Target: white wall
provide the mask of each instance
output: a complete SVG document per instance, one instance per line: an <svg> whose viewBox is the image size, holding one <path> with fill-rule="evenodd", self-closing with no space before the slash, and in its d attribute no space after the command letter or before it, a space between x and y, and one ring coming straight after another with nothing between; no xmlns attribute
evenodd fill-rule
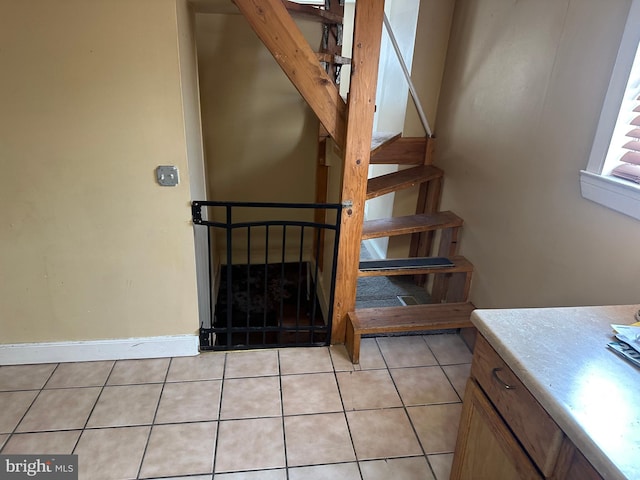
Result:
<svg viewBox="0 0 640 480"><path fill-rule="evenodd" d="M513 3L500 0L457 0L437 125L439 140L436 164L446 170L443 208L452 209L464 219L462 251L476 266L470 299L479 307L514 307L626 303L638 303L640 222L580 198L579 170L585 167L628 8L629 0L581 0L521 0Z"/></svg>

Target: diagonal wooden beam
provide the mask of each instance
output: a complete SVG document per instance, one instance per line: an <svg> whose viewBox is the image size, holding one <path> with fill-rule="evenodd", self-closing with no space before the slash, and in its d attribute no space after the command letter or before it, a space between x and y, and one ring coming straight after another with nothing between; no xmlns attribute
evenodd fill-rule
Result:
<svg viewBox="0 0 640 480"><path fill-rule="evenodd" d="M345 341L347 314L355 309L355 305L360 247L363 224L369 162L370 158L373 121L374 117L380 48L384 10L384 0L357 0L354 23L354 35L346 139L344 151L344 166L342 192L342 201L348 205L342 214L332 332L331 343L341 343Z"/></svg>
<svg viewBox="0 0 640 480"><path fill-rule="evenodd" d="M346 106L336 86L318 62L317 57L283 4L281 0L233 0L258 36L269 50L285 73L309 105L335 142L342 147L345 140Z"/></svg>

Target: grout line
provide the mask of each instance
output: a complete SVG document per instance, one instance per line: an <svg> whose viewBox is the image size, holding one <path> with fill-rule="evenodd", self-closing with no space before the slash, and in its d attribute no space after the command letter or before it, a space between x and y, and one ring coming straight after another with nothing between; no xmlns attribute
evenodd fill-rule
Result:
<svg viewBox="0 0 640 480"><path fill-rule="evenodd" d="M4 443L0 449L0 453L4 450L13 436L16 432L17 429L37 400L43 391L46 385L61 364L59 362L51 372L32 400L27 408L24 413L16 424L11 432L9 432L8 436L5 440ZM35 390L28 390L30 391L36 391ZM28 391L26 390L19 390L22 391Z"/></svg>
<svg viewBox="0 0 640 480"><path fill-rule="evenodd" d="M363 476L360 463L357 452L354 445L353 436L349 422L343 399L343 395L338 378L337 372L335 369L335 365L333 361L330 350L329 351L330 358L333 368L334 380L336 384L338 391L342 408L342 412L346 425L354 455L357 468L361 479L363 479ZM349 375L353 374L353 371L348 371Z"/></svg>
<svg viewBox="0 0 640 480"><path fill-rule="evenodd" d="M402 403L402 407L408 420L412 430L423 454L423 458L424 458L427 464L428 468L432 475L435 480L437 478L434 470L429 460L429 459L413 421L410 415L409 416L408 408L399 390L395 380L388 366L386 359L383 354L383 359L386 366L387 364L388 373L391 378L393 384L400 399ZM437 359L429 347L427 343L423 338L424 343L437 361ZM443 373L442 369L439 365L436 365L440 368Z"/></svg>
<svg viewBox="0 0 640 480"><path fill-rule="evenodd" d="M40 390L44 390L51 379L60 366L61 364L62 363L58 363L52 371L51 373L44 383L40 388Z"/></svg>
<svg viewBox="0 0 640 480"><path fill-rule="evenodd" d="M218 405L218 411L216 423L216 435L213 454L212 473L212 480L215 476L216 463L218 455L218 447L220 444L220 426L222 421L221 419L224 388L226 377L226 371L228 359L227 353L225 351L224 358L222 376L220 386L220 395Z"/></svg>
<svg viewBox="0 0 640 480"><path fill-rule="evenodd" d="M458 392L458 391L453 384L453 383L446 371L445 371L443 367L441 367L442 370L446 378L453 389L460 400L460 402L463 402L463 398L462 394Z"/></svg>
<svg viewBox="0 0 640 480"><path fill-rule="evenodd" d="M285 464L285 476L286 480L289 480L289 467L287 451L286 432L285 424L284 405L284 399L282 385L282 375L280 357L280 350L277 351L278 371L278 377L280 393L281 411L281 423L283 439L284 456Z"/></svg>
<svg viewBox="0 0 640 480"><path fill-rule="evenodd" d="M72 455L74 451L75 452L84 433L87 428L88 423L98 403L105 388L106 384L116 365L116 361L113 361L112 365L107 376L104 381L103 385L100 387L100 391L88 415L79 435L72 450Z"/></svg>
<svg viewBox="0 0 640 480"><path fill-rule="evenodd" d="M145 444L137 471L136 478L140 477L142 467L147 451L150 441L151 436L155 422L166 383L173 360L173 358L170 358L162 385L153 417L149 430Z"/></svg>
<svg viewBox="0 0 640 480"><path fill-rule="evenodd" d="M462 397L458 392L454 386L446 372L443 367L448 366L451 364L443 365L442 365L434 350L431 347L424 336L423 337L428 348L431 352L438 363L437 367L438 366L445 377L458 398L460 399L460 402L462 402ZM451 403L449 402L444 402L447 403Z"/></svg>

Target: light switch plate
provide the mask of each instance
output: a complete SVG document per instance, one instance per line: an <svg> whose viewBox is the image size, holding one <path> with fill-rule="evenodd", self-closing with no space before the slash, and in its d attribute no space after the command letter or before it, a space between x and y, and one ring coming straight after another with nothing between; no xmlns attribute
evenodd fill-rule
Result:
<svg viewBox="0 0 640 480"><path fill-rule="evenodd" d="M158 166L156 169L156 176L158 183L162 186L174 186L178 185L179 181L179 175L178 170L176 166Z"/></svg>

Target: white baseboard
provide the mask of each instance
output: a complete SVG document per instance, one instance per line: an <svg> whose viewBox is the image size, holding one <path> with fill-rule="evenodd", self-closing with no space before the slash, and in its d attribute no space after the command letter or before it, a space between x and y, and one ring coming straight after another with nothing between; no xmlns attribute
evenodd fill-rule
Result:
<svg viewBox="0 0 640 480"><path fill-rule="evenodd" d="M168 357L193 356L199 353L199 339L197 335L178 335L176 336L167 336L104 340L67 342L9 344L0 344L0 365L72 362L89 361L134 359Z"/></svg>

